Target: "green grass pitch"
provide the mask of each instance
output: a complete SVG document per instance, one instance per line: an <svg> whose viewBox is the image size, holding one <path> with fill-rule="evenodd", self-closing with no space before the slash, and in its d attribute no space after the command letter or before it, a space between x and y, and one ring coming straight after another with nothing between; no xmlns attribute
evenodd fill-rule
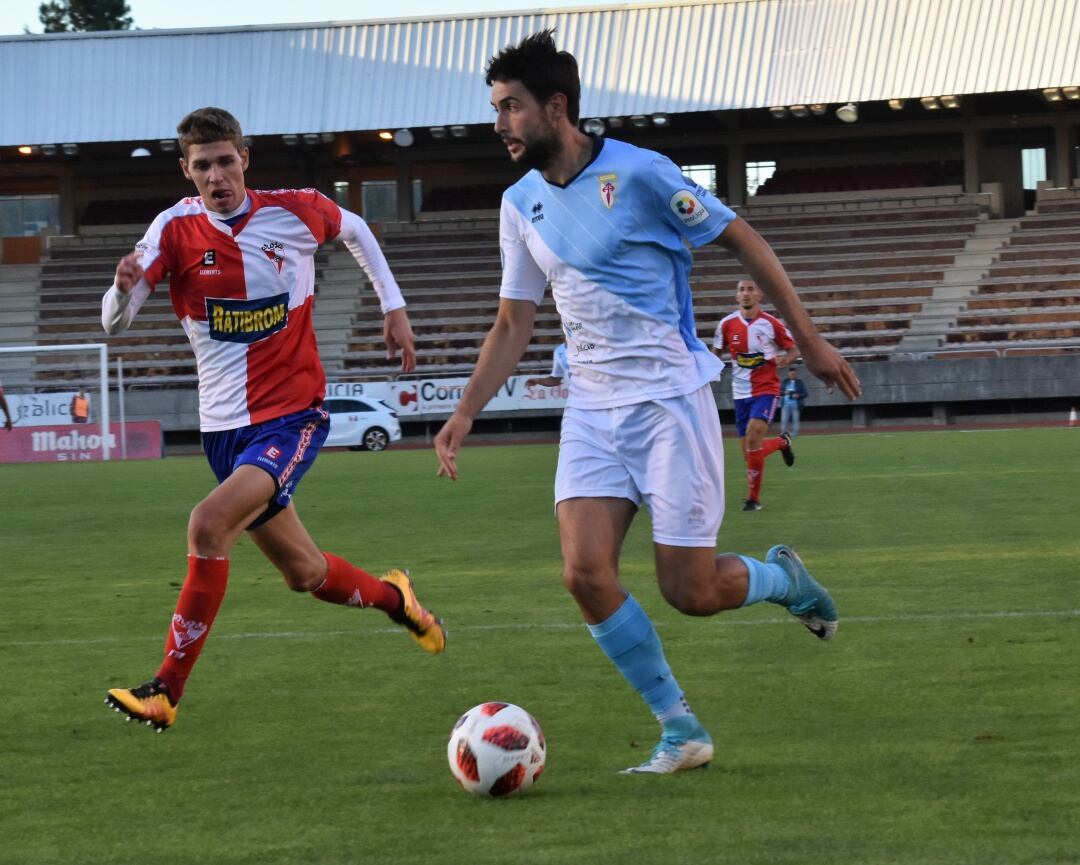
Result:
<svg viewBox="0 0 1080 865"><path fill-rule="evenodd" d="M324 454L299 489L298 509L319 544L376 572L399 564L411 567L421 600L447 620L447 653L428 657L379 613L334 607L290 592L246 538L234 552L229 592L171 731L161 735L124 722L101 703L108 686L140 684L155 670L184 569L186 514L213 482L202 458L181 457L146 463L0 466L3 493L0 566L0 864L167 862L171 865L621 863L1040 865L1080 862L1080 430L940 431L802 437L794 470L769 460L762 513L739 512L744 486L734 441L728 441L729 506L720 548L761 556L773 543L791 543L837 598L842 623L836 641L821 645L779 608L767 604L706 619L684 618L663 604L655 585L647 513L633 527L622 558L624 581L654 618L679 681L718 745L711 767L674 777L622 777L617 771L645 758L658 733L651 715L592 642L563 587L551 496L555 446L466 447L457 484L436 478L432 450ZM520 703L540 719L550 743L547 770L532 791L516 800L482 801L459 791L446 765L445 746L452 724L464 709L491 698Z"/></svg>

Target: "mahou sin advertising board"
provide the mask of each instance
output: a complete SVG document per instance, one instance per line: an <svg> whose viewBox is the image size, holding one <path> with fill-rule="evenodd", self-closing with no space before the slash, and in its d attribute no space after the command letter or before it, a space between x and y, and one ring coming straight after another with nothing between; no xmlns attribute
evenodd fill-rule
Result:
<svg viewBox="0 0 1080 865"><path fill-rule="evenodd" d="M37 427L15 427L9 431L0 430L0 463L97 461L103 459L103 438L100 424L69 424ZM162 457L162 436L160 423L156 421L127 423L123 442L119 425L113 423L108 441L111 459L156 459Z"/></svg>

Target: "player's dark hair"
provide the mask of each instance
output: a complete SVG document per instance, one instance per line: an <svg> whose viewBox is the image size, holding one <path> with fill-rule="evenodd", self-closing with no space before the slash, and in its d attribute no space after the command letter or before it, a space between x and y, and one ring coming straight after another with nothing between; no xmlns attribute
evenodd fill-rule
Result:
<svg viewBox="0 0 1080 865"><path fill-rule="evenodd" d="M527 37L516 46L508 46L489 60L485 70L486 82L489 87L495 82L520 81L531 94L543 105L556 93L564 94L567 101L567 115L570 122L576 125L579 118L580 94L580 79L577 61L569 52L561 51L556 47L553 36L554 29L547 29Z"/></svg>
<svg viewBox="0 0 1080 865"><path fill-rule="evenodd" d="M177 127L180 148L186 159L188 147L193 144L208 144L220 141L233 142L238 152L244 147L243 136L240 124L234 116L224 109L213 107L206 107L192 111L181 120Z"/></svg>

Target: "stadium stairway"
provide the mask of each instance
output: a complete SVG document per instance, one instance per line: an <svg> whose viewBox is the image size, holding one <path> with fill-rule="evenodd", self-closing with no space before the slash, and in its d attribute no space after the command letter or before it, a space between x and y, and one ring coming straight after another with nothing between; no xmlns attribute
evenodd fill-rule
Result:
<svg viewBox="0 0 1080 865"><path fill-rule="evenodd" d="M922 309L913 317L910 329L896 347L899 353L918 354L939 349L945 344L945 335L954 327L969 298L977 292L980 280L985 278L1008 244L1010 235L1016 230L1020 220L989 220L976 223L973 235L965 241L964 251L955 257L953 265L946 270Z"/></svg>
<svg viewBox="0 0 1080 865"><path fill-rule="evenodd" d="M1040 202L1035 210L1019 220L1016 231L1008 236L1008 243L967 300L954 325L945 332L942 343L950 356L1010 355L1080 353L1080 190L1053 190L1057 197Z"/></svg>

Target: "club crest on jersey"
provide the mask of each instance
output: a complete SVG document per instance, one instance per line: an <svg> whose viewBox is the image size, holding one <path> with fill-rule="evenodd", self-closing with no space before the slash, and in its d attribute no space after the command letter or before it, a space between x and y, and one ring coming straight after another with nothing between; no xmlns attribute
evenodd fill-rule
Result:
<svg viewBox="0 0 1080 865"><path fill-rule="evenodd" d="M227 342L250 344L260 341L287 327L289 294L287 292L270 297L245 300L207 297L205 301L207 322L211 339Z"/></svg>
<svg viewBox="0 0 1080 865"><path fill-rule="evenodd" d="M695 194L689 190L681 190L672 195L669 203L672 210L687 227L694 227L709 217L709 212Z"/></svg>
<svg viewBox="0 0 1080 865"><path fill-rule="evenodd" d="M616 194L616 185L617 175L613 174L600 175L598 179L600 186L599 191L601 199L606 208L610 209L614 206Z"/></svg>
<svg viewBox="0 0 1080 865"><path fill-rule="evenodd" d="M275 266L280 275L284 261L285 248L282 243L275 241L271 241L262 245L262 249L269 259Z"/></svg>

